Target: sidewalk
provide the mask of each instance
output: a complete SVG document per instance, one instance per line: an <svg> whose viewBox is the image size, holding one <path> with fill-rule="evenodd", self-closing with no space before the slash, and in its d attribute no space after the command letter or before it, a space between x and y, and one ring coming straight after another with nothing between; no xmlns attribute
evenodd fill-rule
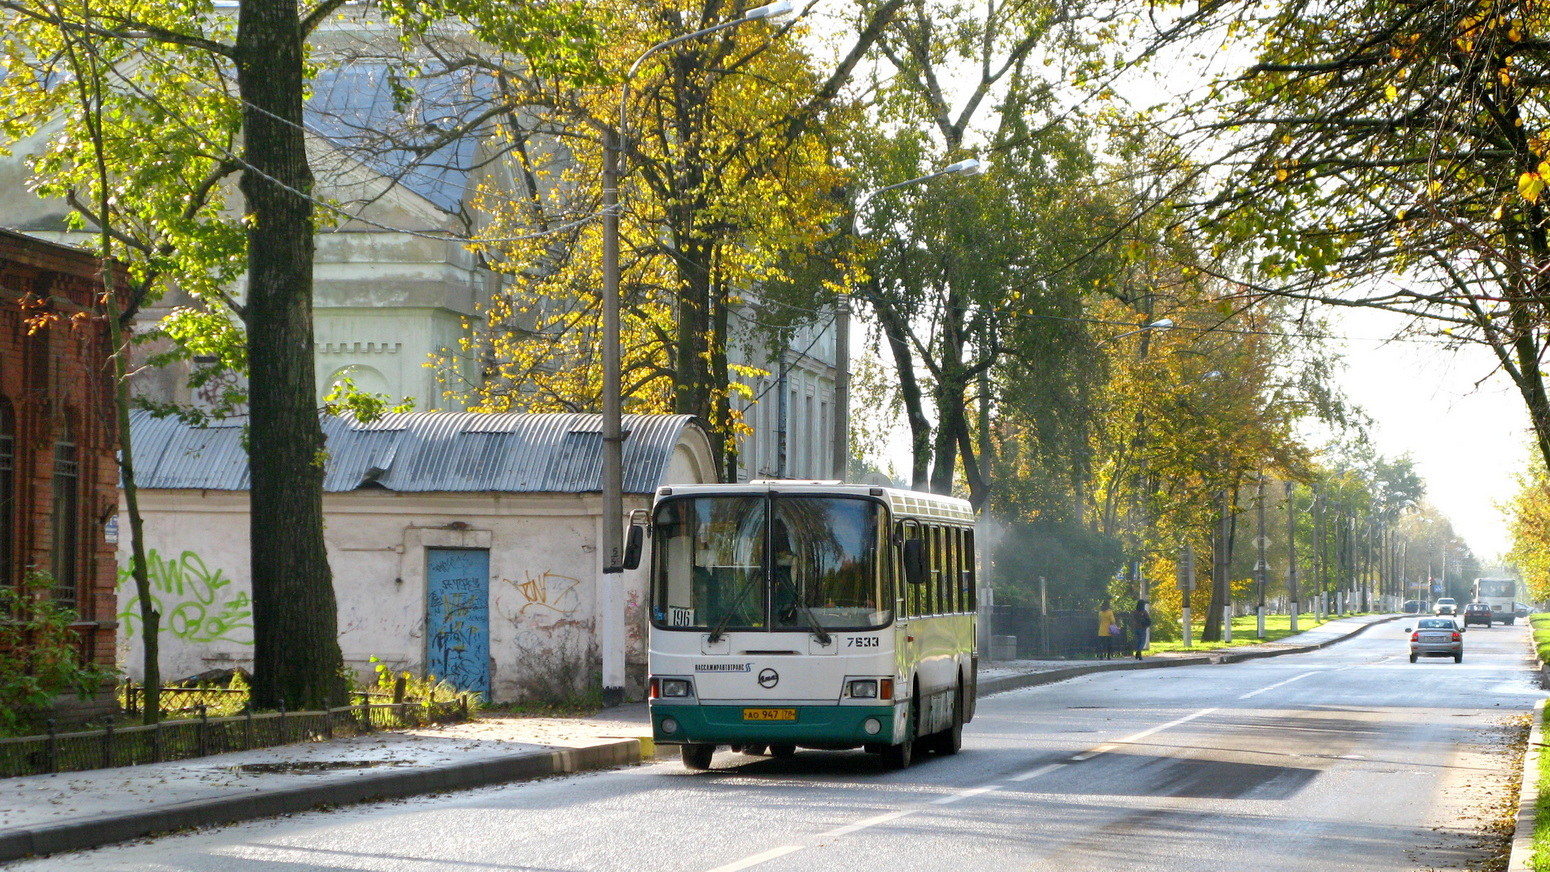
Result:
<svg viewBox="0 0 1550 872"><path fill-rule="evenodd" d="M471 723L302 744L151 765L0 780L0 862L99 846L166 831L300 812L319 806L420 795L637 763L655 756L645 703L614 707L592 717L571 719L488 716ZM1145 660L1000 662L984 666L979 673L980 696L1106 671L1224 663L1319 649L1398 616L1344 618L1281 641L1199 654L1164 654Z"/></svg>

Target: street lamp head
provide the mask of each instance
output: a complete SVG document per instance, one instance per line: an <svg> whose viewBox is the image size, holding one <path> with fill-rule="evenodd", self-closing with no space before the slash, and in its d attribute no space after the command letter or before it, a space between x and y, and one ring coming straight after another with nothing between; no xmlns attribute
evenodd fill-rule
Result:
<svg viewBox="0 0 1550 872"><path fill-rule="evenodd" d="M1174 322L1168 318L1163 318L1145 325L1147 329L1166 330L1175 327Z"/></svg>
<svg viewBox="0 0 1550 872"><path fill-rule="evenodd" d="M776 0L778 1L747 10L742 17L743 20L777 19L790 14L793 10L793 6L790 0Z"/></svg>
<svg viewBox="0 0 1550 872"><path fill-rule="evenodd" d="M969 158L957 162L946 167L939 172L943 174L948 174L970 176L978 175L984 172L984 164L976 158Z"/></svg>

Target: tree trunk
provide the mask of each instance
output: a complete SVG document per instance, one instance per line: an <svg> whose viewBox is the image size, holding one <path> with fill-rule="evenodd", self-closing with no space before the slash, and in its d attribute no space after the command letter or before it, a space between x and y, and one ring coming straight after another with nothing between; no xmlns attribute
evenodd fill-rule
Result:
<svg viewBox="0 0 1550 872"><path fill-rule="evenodd" d="M160 721L160 698L159 641L160 619L148 574L143 521L139 506L130 417L130 341L114 256L106 146L102 126L102 78L94 66L88 70L75 61L74 36L70 36L71 55L84 105L90 107L87 120L97 177L101 259L102 303L109 331L114 399L114 413L119 443L118 463L127 516L130 548L130 572L139 605L142 637L142 679L141 720L147 726ZM130 304L137 307L150 285L148 280L131 295Z"/></svg>
<svg viewBox="0 0 1550 872"><path fill-rule="evenodd" d="M935 399L938 410L938 419L934 443L931 488L934 493L948 495L952 493L960 444L960 435L967 433L967 420L965 406L966 384L955 374L939 383Z"/></svg>
<svg viewBox="0 0 1550 872"><path fill-rule="evenodd" d="M877 314L893 357L900 391L911 433L911 488L924 491L929 488L929 470L932 428L924 413L922 392L914 368L914 362L903 317L878 295L875 283L870 287L869 300Z"/></svg>
<svg viewBox="0 0 1550 872"><path fill-rule="evenodd" d="M246 309L250 374L251 563L255 649L253 700L255 707L301 709L344 704L343 662L337 636L337 608L322 533L323 437L316 403L312 325L312 275L314 248L311 197L313 187L302 128L303 38L295 0L241 0L237 44L238 90L244 102L244 171L240 182L248 211L248 301Z"/></svg>

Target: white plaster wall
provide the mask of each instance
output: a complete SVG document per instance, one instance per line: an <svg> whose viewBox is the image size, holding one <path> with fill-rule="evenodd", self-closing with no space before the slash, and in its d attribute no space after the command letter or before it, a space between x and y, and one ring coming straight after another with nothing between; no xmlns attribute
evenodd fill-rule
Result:
<svg viewBox="0 0 1550 872"><path fill-rule="evenodd" d="M153 594L161 612L160 663L163 680L174 680L213 669L237 666L252 669L251 591L249 570L247 494L140 491ZM143 678L143 634L134 582L128 576L130 542L127 507L120 505L118 610L118 663L135 681Z"/></svg>
<svg viewBox="0 0 1550 872"><path fill-rule="evenodd" d="M583 690L598 669L598 558L595 544L600 508L596 495L403 494L374 490L325 495L326 539L338 603L340 643L346 661L364 680L370 676L373 655L394 668L423 674L425 663L425 549L431 547L477 547L490 549L490 629L493 701L504 702L539 693ZM161 638L161 662L164 679L173 680L213 669L253 666L246 493L182 491L141 491L148 543L162 559L156 580L164 614L202 615L201 631L188 631L188 623L169 622ZM624 573L628 692L638 698L644 673L645 572ZM119 662L133 677L142 677L140 633L120 634ZM694 482L707 463L698 453L681 448L674 458L675 479ZM120 584L120 613L132 607L132 585ZM640 497L626 500L626 509L645 508L650 500ZM120 566L128 565L127 535L120 545ZM126 630L139 621L121 613Z"/></svg>

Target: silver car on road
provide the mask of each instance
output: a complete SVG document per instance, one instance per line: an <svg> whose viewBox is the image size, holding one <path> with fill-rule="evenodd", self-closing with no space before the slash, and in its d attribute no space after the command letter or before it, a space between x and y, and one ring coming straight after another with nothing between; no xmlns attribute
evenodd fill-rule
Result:
<svg viewBox="0 0 1550 872"><path fill-rule="evenodd" d="M1452 656L1456 663L1462 662L1463 654L1462 638L1464 630L1453 617L1434 617L1420 619L1414 628L1406 627L1404 631L1409 632L1410 662L1415 663L1420 656L1439 657Z"/></svg>

